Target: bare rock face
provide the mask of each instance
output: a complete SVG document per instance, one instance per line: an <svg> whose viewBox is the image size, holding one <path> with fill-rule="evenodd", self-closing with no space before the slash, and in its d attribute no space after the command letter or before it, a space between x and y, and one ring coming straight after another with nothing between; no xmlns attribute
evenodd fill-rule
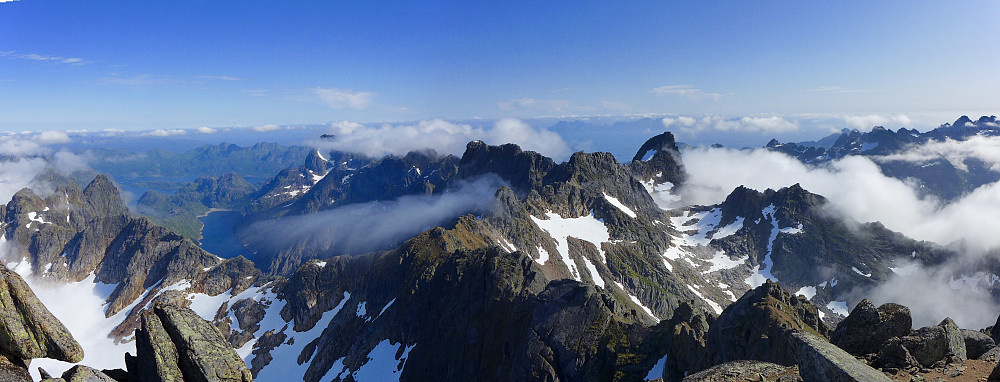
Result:
<svg viewBox="0 0 1000 382"><path fill-rule="evenodd" d="M130 375L136 380L145 381L198 381L251 382L253 378L249 370L219 331L189 309L168 305L156 305L141 316L141 329L136 331L136 345L137 355L134 362L128 362Z"/></svg>
<svg viewBox="0 0 1000 382"><path fill-rule="evenodd" d="M947 356L953 356L959 359L966 359L966 353L965 341L961 331L952 319L946 318L939 325L921 328L914 331L911 335L901 338L901 343L913 356L919 364L928 367Z"/></svg>
<svg viewBox="0 0 1000 382"><path fill-rule="evenodd" d="M851 311L849 316L840 323L831 335L831 342L856 357L879 352L882 344L894 337L900 337L908 335L911 331L912 320L909 309L901 305L889 303L876 308L869 299L864 299Z"/></svg>
<svg viewBox="0 0 1000 382"><path fill-rule="evenodd" d="M73 363L82 361L84 354L82 348L62 323L40 302L21 277L0 264L0 351L12 358L19 359L50 358Z"/></svg>
<svg viewBox="0 0 1000 382"><path fill-rule="evenodd" d="M707 344L710 364L719 363L743 359L757 360L786 365L796 364L797 360L795 344L789 334L795 330L810 333L825 339L829 334L829 329L819 318L816 307L807 301L804 297L796 296L783 289L776 283L767 280L763 285L748 292L737 301L725 309L707 333Z"/></svg>
<svg viewBox="0 0 1000 382"><path fill-rule="evenodd" d="M965 343L967 359L978 359L996 346L995 342L988 334L978 331L966 329L961 330Z"/></svg>
<svg viewBox="0 0 1000 382"><path fill-rule="evenodd" d="M795 382L803 380L798 371L798 367L790 367L767 362L743 360L738 360L716 365L710 368L688 376L682 380L686 382L754 382L763 380L767 381L790 382Z"/></svg>
<svg viewBox="0 0 1000 382"><path fill-rule="evenodd" d="M27 367L24 362L18 359L11 359L6 356L0 355L0 380L14 382L31 382L32 379Z"/></svg>
<svg viewBox="0 0 1000 382"><path fill-rule="evenodd" d="M116 382L116 380L101 371L86 366L76 365L63 373L61 379L67 382Z"/></svg>
<svg viewBox="0 0 1000 382"><path fill-rule="evenodd" d="M792 333L798 360L799 371L804 380L813 381L849 382L856 381L891 381L885 375L855 358L850 354L819 337L813 334L805 332Z"/></svg>

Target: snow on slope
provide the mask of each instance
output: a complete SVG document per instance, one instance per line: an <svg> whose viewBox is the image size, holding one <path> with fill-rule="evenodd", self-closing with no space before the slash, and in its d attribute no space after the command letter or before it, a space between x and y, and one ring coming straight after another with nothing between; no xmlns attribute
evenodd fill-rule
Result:
<svg viewBox="0 0 1000 382"><path fill-rule="evenodd" d="M564 218L553 212L546 212L548 219L544 220L531 216L532 221L541 229L549 234L557 243L557 254L560 258L570 269L571 274L576 280L581 281L580 273L569 253L568 237L574 237L594 244L598 250L602 263L606 263L606 258L600 243L610 242L610 233L603 222L593 217L593 213L577 218ZM585 264L592 275L595 283L604 286L603 280L599 281L600 277L595 266L584 257Z"/></svg>
<svg viewBox="0 0 1000 382"><path fill-rule="evenodd" d="M773 243L779 233L792 234L803 233L801 223L797 227L779 228L779 222L774 215L776 207L772 204L762 210L764 217L770 221L772 228L768 241L766 254L763 263L758 265L754 273L745 279L745 282L753 288L760 286L767 280L778 281L772 274L773 266L773 262L771 256L773 249Z"/></svg>

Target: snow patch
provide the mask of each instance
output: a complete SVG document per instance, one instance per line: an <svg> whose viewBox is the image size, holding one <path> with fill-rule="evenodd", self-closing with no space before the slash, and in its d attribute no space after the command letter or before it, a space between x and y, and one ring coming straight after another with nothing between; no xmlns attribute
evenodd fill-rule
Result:
<svg viewBox="0 0 1000 382"><path fill-rule="evenodd" d="M635 212L627 206L622 203L616 198L602 192L605 199L614 206L632 218L636 218L637 216Z"/></svg>
<svg viewBox="0 0 1000 382"><path fill-rule="evenodd" d="M741 265L745 264L745 262L749 260L749 256L743 256L733 261L724 251L717 251L711 260L707 260L713 265L704 273L708 273L735 268Z"/></svg>
<svg viewBox="0 0 1000 382"><path fill-rule="evenodd" d="M857 268L853 266L852 265L852 270L856 273L862 276L867 277L871 277L871 273L867 273L867 274L863 272Z"/></svg>
<svg viewBox="0 0 1000 382"><path fill-rule="evenodd" d="M562 260L569 268L574 279L580 281L580 275L569 253L568 237L574 237L594 244L598 250L602 263L606 263L605 253L601 247L601 243L610 241L610 234L604 223L594 218L592 213L586 216L575 218L563 218L555 212L547 212L548 221L531 216L532 221L541 229L545 231L556 241L558 254Z"/></svg>
<svg viewBox="0 0 1000 382"><path fill-rule="evenodd" d="M735 221L732 223L719 229L712 237L714 239L719 239L724 238L730 236L734 234L739 230L743 228L745 218L741 217L737 217Z"/></svg>
<svg viewBox="0 0 1000 382"><path fill-rule="evenodd" d="M583 256L582 259L586 268L590 274L594 284L602 289L605 288L605 283L602 277L598 272L596 267L590 260Z"/></svg>
<svg viewBox="0 0 1000 382"><path fill-rule="evenodd" d="M621 283L614 281L614 284L633 302L643 311L651 317L655 319L659 319L653 314L652 310L647 307L636 297L627 291Z"/></svg>
<svg viewBox="0 0 1000 382"><path fill-rule="evenodd" d="M717 314L721 314L723 310L720 305L706 298L695 288L691 284L687 284L688 289L692 291L698 297L709 305Z"/></svg>
<svg viewBox="0 0 1000 382"><path fill-rule="evenodd" d="M760 286L767 280L778 281L772 274L773 266L773 262L771 257L773 249L773 244L779 233L792 234L802 233L802 227L800 223L797 228L789 228L779 229L780 225L778 220L774 215L776 208L773 204L771 204L762 210L762 215L770 221L772 227L767 246L767 251L764 259L762 263L756 267L753 274L746 278L745 282L753 288Z"/></svg>
<svg viewBox="0 0 1000 382"><path fill-rule="evenodd" d="M388 339L382 341L368 353L367 357L368 361L361 366L358 370L351 373L352 377L358 382L373 381L398 381L409 353L415 345L406 346L403 350L401 357L397 359L395 355L399 352L399 348L403 345L402 343L394 344Z"/></svg>

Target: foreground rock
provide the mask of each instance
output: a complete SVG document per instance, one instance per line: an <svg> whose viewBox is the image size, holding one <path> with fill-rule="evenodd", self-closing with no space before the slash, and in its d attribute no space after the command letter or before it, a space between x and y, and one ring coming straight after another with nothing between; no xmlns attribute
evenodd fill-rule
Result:
<svg viewBox="0 0 1000 382"><path fill-rule="evenodd" d="M133 358L126 356L126 362L129 373L136 381L253 381L252 375L244 363L217 329L187 308L158 304L141 315L141 329L136 331L136 346L137 356Z"/></svg>
<svg viewBox="0 0 1000 382"><path fill-rule="evenodd" d="M0 348L4 354L14 359L50 358L73 363L83 360L84 353L80 345L62 323L45 308L21 277L0 263Z"/></svg>
<svg viewBox="0 0 1000 382"><path fill-rule="evenodd" d="M800 375L797 367L784 366L772 363L757 361L740 360L720 364L683 378L683 382L754 382L763 380L768 381L790 382L803 380Z"/></svg>
<svg viewBox="0 0 1000 382"><path fill-rule="evenodd" d="M808 332L824 339L829 335L829 328L820 320L816 307L803 297L793 295L776 284L767 280L762 286L748 292L736 302L727 307L712 326L707 335L707 345L711 364L744 359L765 361L785 365L793 365L797 362L796 347L789 334L794 331Z"/></svg>
<svg viewBox="0 0 1000 382"><path fill-rule="evenodd" d="M885 375L860 361L855 358L850 354L821 338L807 332L793 333L795 349L798 358L799 372L804 380L809 381L851 382L856 381L890 381Z"/></svg>
<svg viewBox="0 0 1000 382"><path fill-rule="evenodd" d="M910 311L906 306L890 303L884 304L877 308L867 298L858 303L850 313L837 327L831 335L830 342L851 354L857 356L862 356L878 352L883 344L893 337L901 337L910 334L912 327L912 320Z"/></svg>

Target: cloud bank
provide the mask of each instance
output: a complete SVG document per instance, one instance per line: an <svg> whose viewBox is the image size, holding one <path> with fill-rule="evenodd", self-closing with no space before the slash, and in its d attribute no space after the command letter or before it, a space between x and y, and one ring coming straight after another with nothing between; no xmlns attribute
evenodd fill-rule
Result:
<svg viewBox="0 0 1000 382"><path fill-rule="evenodd" d="M504 119L496 122L492 127L486 128L474 127L467 124L458 124L438 119L420 121L414 124L385 124L378 126L371 126L349 121L342 121L331 124L330 132L334 135L333 139L313 141L308 143L322 149L359 153L374 157L380 157L388 154L403 155L414 150L432 149L442 154L462 155L468 142L479 139L490 144L516 143L524 150L536 151L559 160L566 159L573 150L557 133L544 129L536 129L519 120L513 119Z"/></svg>
<svg viewBox="0 0 1000 382"><path fill-rule="evenodd" d="M765 150L735 150L720 148L692 148L681 153L690 177L681 194L686 204L713 204L721 202L735 187L742 185L759 190L776 189L798 183L807 190L828 197L831 211L859 222L879 221L888 228L915 239L931 241L943 245L960 244L961 256L940 267L914 270L916 276L896 279L872 292L873 301L902 303L914 310L915 325L935 324L949 314L964 327L980 328L993 323L1000 309L989 293L969 287L960 291L951 289L949 283L952 279L971 276L970 267L1000 245L1000 236L996 235L996 227L1000 227L1000 182L986 185L947 205L932 197L922 198L914 185L884 175L874 161L864 157L852 156L818 167L809 167L786 155ZM1000 160L988 155L995 142L972 140L963 142L930 143L900 154L899 158L929 159L935 155L956 160L964 156L980 155ZM985 281L978 287L987 288Z"/></svg>
<svg viewBox="0 0 1000 382"><path fill-rule="evenodd" d="M392 200L353 204L312 214L283 218L255 223L240 234L245 238L267 238L250 245L272 253L305 243L305 253L346 254L358 254L393 248L401 242L433 227L445 225L459 216L469 213L479 213L491 206L496 190L505 185L499 177L491 174L456 184L440 195L411 195Z"/></svg>
<svg viewBox="0 0 1000 382"><path fill-rule="evenodd" d="M778 115L754 117L728 118L720 116L709 115L700 118L696 118L687 116L665 117L661 120L665 128L677 130L682 133L691 134L712 130L719 131L777 133L783 133L795 131L800 127L798 121L790 120Z"/></svg>

